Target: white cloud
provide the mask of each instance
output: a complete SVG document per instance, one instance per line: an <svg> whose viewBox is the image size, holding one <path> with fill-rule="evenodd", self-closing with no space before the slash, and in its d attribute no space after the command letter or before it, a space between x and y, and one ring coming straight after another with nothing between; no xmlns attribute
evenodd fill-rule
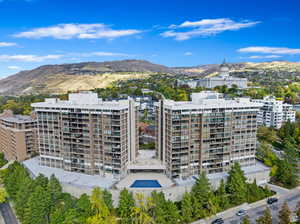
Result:
<svg viewBox="0 0 300 224"><path fill-rule="evenodd" d="M252 55L254 56L250 56L247 58L254 59L266 59L279 58L283 56L278 55Z"/></svg>
<svg viewBox="0 0 300 224"><path fill-rule="evenodd" d="M46 60L53 60L61 58L64 55L47 55L43 56L33 55L0 55L0 61L14 61L31 62L42 62Z"/></svg>
<svg viewBox="0 0 300 224"><path fill-rule="evenodd" d="M19 70L22 69L18 66L8 66L8 69L13 70Z"/></svg>
<svg viewBox="0 0 300 224"><path fill-rule="evenodd" d="M288 54L286 55L300 54L300 49L292 48L280 47L276 47L252 46L253 47L249 47L238 49L238 52L247 53L254 53L271 54Z"/></svg>
<svg viewBox="0 0 300 224"><path fill-rule="evenodd" d="M191 52L185 52L184 55L186 56L190 56L194 54Z"/></svg>
<svg viewBox="0 0 300 224"><path fill-rule="evenodd" d="M104 24L77 24L72 23L68 24L60 24L53 26L33 29L28 31L22 32L14 35L14 37L22 38L40 39L38 38L51 37L57 39L69 39L73 38L84 39L100 39L98 38L113 39L119 37L132 35L137 34L143 32L138 30L133 29L121 30L114 30L108 26Z"/></svg>
<svg viewBox="0 0 300 224"><path fill-rule="evenodd" d="M208 36L217 34L226 31L232 31L254 26L261 22L255 21L243 20L239 22L234 21L228 18L220 18L218 19L204 19L197 21L192 22L188 21L186 21L179 25L174 25L174 24L169 26L169 30L160 34L164 37L173 37L177 40L187 40L193 37L202 36ZM192 28L189 30L180 32L175 30L179 29L183 29L184 28Z"/></svg>
<svg viewBox="0 0 300 224"><path fill-rule="evenodd" d="M0 47L7 47L16 46L17 44L16 43L8 42L0 42Z"/></svg>

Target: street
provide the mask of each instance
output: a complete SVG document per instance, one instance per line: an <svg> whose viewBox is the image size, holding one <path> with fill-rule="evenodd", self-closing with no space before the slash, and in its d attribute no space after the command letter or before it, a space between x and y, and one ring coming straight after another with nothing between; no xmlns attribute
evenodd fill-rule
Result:
<svg viewBox="0 0 300 224"><path fill-rule="evenodd" d="M278 213L282 206L284 202L287 202L292 212L293 211L294 211L298 202L300 201L300 189L295 192L287 193L279 198L279 201L271 205L265 205L247 210L247 214L249 217L251 221L251 223L256 223L256 219L261 216L266 208L269 207L272 213L273 221L273 223L278 223ZM234 214L233 215L233 216L224 220L226 224L236 224L241 222L243 218L244 217L239 217Z"/></svg>
<svg viewBox="0 0 300 224"><path fill-rule="evenodd" d="M0 210L4 219L5 223L6 224L18 224L18 222L15 215L12 210L12 208L11 208L9 203L3 203L1 204L0 205Z"/></svg>

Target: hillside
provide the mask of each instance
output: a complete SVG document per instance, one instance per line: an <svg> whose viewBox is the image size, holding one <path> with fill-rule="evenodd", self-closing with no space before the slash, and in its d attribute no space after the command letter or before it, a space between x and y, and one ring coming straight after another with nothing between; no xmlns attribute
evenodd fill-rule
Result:
<svg viewBox="0 0 300 224"><path fill-rule="evenodd" d="M89 62L72 64L50 65L42 66L32 70L24 71L0 80L0 95L10 95L34 93L64 93L68 91L86 90L105 87L118 80L137 79L142 79L154 74L160 73L178 75L185 77L190 77L197 78L217 75L219 70L219 64L213 64L190 67L180 67L172 68L142 60L125 60L121 61L99 62ZM300 62L274 61L273 62L253 63L229 63L230 71L231 75L239 77L246 77L251 81L261 85L274 85L279 84L283 85L300 80Z"/></svg>
<svg viewBox="0 0 300 224"><path fill-rule="evenodd" d="M42 66L32 70L22 71L16 74L0 80L0 94L10 95L32 93L64 93L68 91L86 90L96 88L100 88L105 87L114 81L118 80L122 80L148 77L149 75L157 73L172 73L172 70L167 67L140 60L124 60L122 61L98 62L89 62L72 64L50 65Z"/></svg>
<svg viewBox="0 0 300 224"><path fill-rule="evenodd" d="M257 83L261 85L272 85L279 84L284 85L296 81L300 81L300 62L276 61L268 62L254 63L250 62L240 63L227 63L230 69L230 73L232 76L248 78L249 81ZM209 77L213 76L218 75L219 69L219 64L211 64L209 65L204 65L196 67L175 68L179 71L190 77L196 78L201 77Z"/></svg>

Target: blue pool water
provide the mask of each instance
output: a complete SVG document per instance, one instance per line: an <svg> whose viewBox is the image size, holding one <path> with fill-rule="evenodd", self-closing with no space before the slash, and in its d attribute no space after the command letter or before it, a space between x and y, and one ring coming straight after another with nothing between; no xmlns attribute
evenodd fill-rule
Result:
<svg viewBox="0 0 300 224"><path fill-rule="evenodd" d="M161 187L160 183L156 180L135 180L133 184L129 187L134 188L161 188Z"/></svg>

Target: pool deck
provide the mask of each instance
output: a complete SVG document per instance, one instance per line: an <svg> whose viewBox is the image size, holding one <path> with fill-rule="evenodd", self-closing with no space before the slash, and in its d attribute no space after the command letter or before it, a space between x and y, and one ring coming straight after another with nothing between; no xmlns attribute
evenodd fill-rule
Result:
<svg viewBox="0 0 300 224"><path fill-rule="evenodd" d="M116 184L116 188L119 189L127 188L134 189L138 189L130 187L136 180L157 180L163 189L164 188L168 188L174 186L174 184L172 180L168 178L165 174L161 173L150 172L148 173L144 172L146 173L135 173L129 174L126 177ZM144 188L142 189L149 190L155 190L158 188Z"/></svg>

